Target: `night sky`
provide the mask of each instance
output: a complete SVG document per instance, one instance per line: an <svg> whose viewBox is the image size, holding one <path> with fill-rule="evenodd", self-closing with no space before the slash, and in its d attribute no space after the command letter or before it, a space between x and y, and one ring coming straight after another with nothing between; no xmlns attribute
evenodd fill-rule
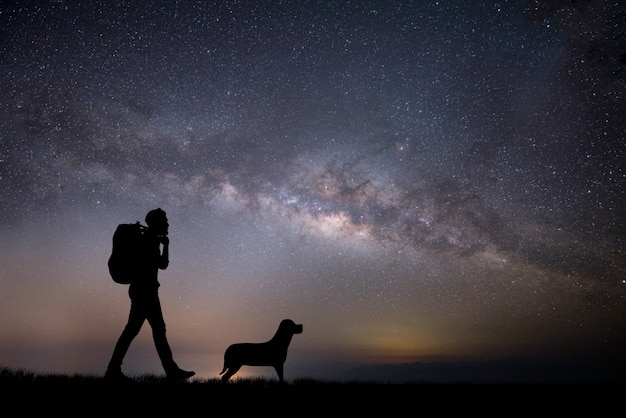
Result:
<svg viewBox="0 0 626 418"><path fill-rule="evenodd" d="M159 274L161 300L175 361L201 378L219 377L224 349L233 342L260 342L271 338L283 317L304 324L304 332L292 338L284 378L376 379L383 381L626 381L626 4L622 1L157 1L56 1L2 1L0 11L0 366L45 372L103 374L130 307L126 286L113 283L106 268L116 224L142 221L149 210L160 207L167 212L170 225L170 266ZM122 365L125 374L163 373L146 323ZM243 368L237 376L276 376L271 368Z"/></svg>

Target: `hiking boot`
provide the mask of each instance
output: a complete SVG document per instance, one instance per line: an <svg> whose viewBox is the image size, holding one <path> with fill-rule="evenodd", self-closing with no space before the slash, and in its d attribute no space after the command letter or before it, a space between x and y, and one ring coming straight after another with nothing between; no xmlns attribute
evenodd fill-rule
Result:
<svg viewBox="0 0 626 418"><path fill-rule="evenodd" d="M121 370L107 370L105 373L104 378L106 381L119 383L120 382L129 383L134 381L133 379L123 374Z"/></svg>
<svg viewBox="0 0 626 418"><path fill-rule="evenodd" d="M182 381L191 377L195 375L195 371L188 371L178 368L171 371L167 372L166 377L167 375L167 380L172 381Z"/></svg>

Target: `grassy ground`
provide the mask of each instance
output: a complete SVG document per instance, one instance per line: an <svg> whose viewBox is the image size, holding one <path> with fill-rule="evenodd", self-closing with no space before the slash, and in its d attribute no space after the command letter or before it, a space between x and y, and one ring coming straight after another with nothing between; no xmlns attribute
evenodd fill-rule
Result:
<svg viewBox="0 0 626 418"><path fill-rule="evenodd" d="M226 384L215 378L211 379L192 378L184 382L168 382L163 375L144 375L135 377L132 383L111 383L96 375L39 374L34 372L0 367L0 391L5 409L27 413L61 413L67 416L89 413L124 415L129 414L147 415L232 413L236 415L265 413L285 415L317 415L332 416L357 413L390 415L395 414L417 413L436 410L438 414L449 412L466 414L473 411L482 415L514 409L517 414L543 412L564 413L574 400L587 399L588 386L569 385L565 390L559 385L507 385L433 384L424 383L398 384L323 381L312 379L297 379L280 384L277 379L255 378L233 378Z"/></svg>
<svg viewBox="0 0 626 418"><path fill-rule="evenodd" d="M3 395L5 407L13 402L18 403L17 410L37 411L48 414L55 410L69 416L74 412L124 413L160 414L175 411L177 415L181 413L214 412L231 410L236 413L246 411L252 413L280 410L289 411L289 415L320 413L335 415L329 411L338 407L348 408L350 412L363 411L367 412L373 407L390 411L416 396L418 388L426 389L430 385L400 385L354 382L332 382L309 379L298 379L281 383L277 379L255 378L232 378L227 384L216 378L212 379L192 378L183 382L168 382L163 375L144 375L135 377L131 383L113 383L105 381L103 376L87 375L39 374L31 371L0 368L0 391Z"/></svg>
<svg viewBox="0 0 626 418"><path fill-rule="evenodd" d="M378 386L406 386L404 385L390 385L377 383L357 382L342 382L324 381L312 379L297 379L281 383L276 379L272 379L260 377L256 378L239 378L235 376L225 383L218 378L212 378L206 379L195 377L179 382L171 382L166 379L165 375L147 374L133 377L132 382L107 382L102 375L74 374L51 374L39 373L23 369L13 369L5 367L0 367L0 384L47 385L71 385L92 386L105 385L109 387L120 386L128 387L151 386L160 386L177 387L181 385L190 386L201 386L224 390L286 390L286 388L295 388L310 389L316 387L336 387L348 385L352 386L357 385L365 387Z"/></svg>

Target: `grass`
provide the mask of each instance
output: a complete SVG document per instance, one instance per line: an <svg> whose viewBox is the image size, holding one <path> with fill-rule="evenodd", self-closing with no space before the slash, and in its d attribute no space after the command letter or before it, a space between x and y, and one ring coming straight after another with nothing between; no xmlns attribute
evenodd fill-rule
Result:
<svg viewBox="0 0 626 418"><path fill-rule="evenodd" d="M231 387L242 388L250 388L266 390L275 388L300 387L352 385L381 385L373 382L332 382L306 378L300 378L282 383L275 379L261 377L245 378L232 377L229 382L225 383L218 378L202 378L194 377L182 382L171 382L166 379L165 375L145 374L133 377L133 382L127 383L113 383L106 381L102 375L88 374L71 374L39 373L25 369L14 369L6 367L0 367L0 384L69 384L92 385L182 385Z"/></svg>
<svg viewBox="0 0 626 418"><path fill-rule="evenodd" d="M431 384L427 383L398 384L354 381L327 381L305 378L300 378L281 383L275 378L233 378L224 384L219 378L194 378L175 383L167 381L164 375L148 374L135 376L132 383L113 383L105 381L102 375L76 374L44 374L22 369L13 369L0 366L0 391L5 409L48 415L58 412L66 416L91 413L122 415L135 414L147 415L215 413L232 413L236 416L283 411L280 415L300 415L375 414L389 415L436 409L438 413L469 413L474 411L483 415L492 411L501 415L503 402L515 406L516 413L564 412L564 405L572 405L572 399L587 399L588 386L569 385L567 390L550 385L537 385Z"/></svg>
<svg viewBox="0 0 626 418"><path fill-rule="evenodd" d="M39 373L24 369L13 369L5 367L0 367L0 384L17 387L21 386L30 388L45 387L59 388L65 386L69 387L98 388L104 387L108 389L122 388L126 391L141 390L148 387L174 391L182 389L191 392L195 390L202 390L215 394L228 395L237 393L256 394L288 394L292 395L296 394L345 391L352 389L384 391L386 389L406 388L415 385L351 381L327 381L308 378L298 378L280 383L277 378L253 377L245 378L233 377L227 382L223 382L218 378L205 378L193 377L183 382L172 382L167 380L165 375L149 374L134 376L132 382L123 382L119 383L106 381L102 375L88 374L69 374Z"/></svg>
<svg viewBox="0 0 626 418"><path fill-rule="evenodd" d="M200 378L194 377L183 382L169 382L164 375L147 374L133 377L133 383L112 383L105 380L102 375L77 374L43 374L23 369L0 368L0 391L3 395L4 403L19 399L48 399L44 404L37 402L28 406L35 409L44 405L47 416L51 410L58 409L65 414L75 409L82 410L85 405L97 405L98 410L117 412L118 407L127 412L128 408L141 412L152 411L156 414L173 408L179 413L194 413L198 410L206 409L219 410L225 405L238 411L247 410L252 411L276 408L276 404L295 403L300 412L323 411L331 405L348 405L351 411L356 411L361 406L370 406L385 399L385 404L391 398L397 406L401 400L407 400L407 394L414 393L414 388L422 385L404 385L361 382L342 382L300 378L282 383L276 378L233 378L225 383L218 378Z"/></svg>

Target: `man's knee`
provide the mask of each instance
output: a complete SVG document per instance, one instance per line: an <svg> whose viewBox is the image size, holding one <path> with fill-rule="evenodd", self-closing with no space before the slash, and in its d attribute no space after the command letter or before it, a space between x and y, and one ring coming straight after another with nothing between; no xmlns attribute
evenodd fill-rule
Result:
<svg viewBox="0 0 626 418"><path fill-rule="evenodd" d="M164 322L157 321L157 322L151 324L152 331L153 335L158 336L165 335L166 333L166 326Z"/></svg>

